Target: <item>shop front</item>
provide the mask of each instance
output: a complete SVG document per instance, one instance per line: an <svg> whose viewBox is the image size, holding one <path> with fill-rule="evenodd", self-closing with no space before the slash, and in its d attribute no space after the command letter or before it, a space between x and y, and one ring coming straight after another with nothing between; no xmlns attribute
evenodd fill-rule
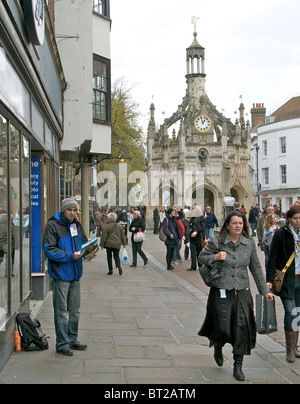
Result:
<svg viewBox="0 0 300 404"><path fill-rule="evenodd" d="M39 34L39 41L34 40L33 28L36 21L28 18L22 2L0 1L0 8L0 370L4 365L14 348L15 317L21 311L30 311L30 299L43 300L49 290L47 268L42 249L42 240L44 228L49 217L56 212L59 206L59 143L62 138L62 104L64 81L47 8L39 9L39 26L43 31L43 35ZM28 0L25 4L40 4L35 0Z"/></svg>

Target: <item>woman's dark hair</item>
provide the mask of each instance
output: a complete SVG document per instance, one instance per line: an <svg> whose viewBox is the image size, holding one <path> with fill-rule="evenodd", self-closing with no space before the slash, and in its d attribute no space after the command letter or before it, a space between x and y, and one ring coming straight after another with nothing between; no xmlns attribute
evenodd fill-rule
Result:
<svg viewBox="0 0 300 404"><path fill-rule="evenodd" d="M300 205L298 204L295 205L294 204L286 214L286 218L287 220L293 217L295 214L300 213Z"/></svg>
<svg viewBox="0 0 300 404"><path fill-rule="evenodd" d="M243 235L248 238L250 238L249 234L248 225L246 217L246 215L239 211L233 211L229 213L225 219L224 223L219 233L220 241L220 242L224 243L225 241L226 236L228 233L227 225L229 224L232 218L236 216L243 219L243 226L242 235Z"/></svg>

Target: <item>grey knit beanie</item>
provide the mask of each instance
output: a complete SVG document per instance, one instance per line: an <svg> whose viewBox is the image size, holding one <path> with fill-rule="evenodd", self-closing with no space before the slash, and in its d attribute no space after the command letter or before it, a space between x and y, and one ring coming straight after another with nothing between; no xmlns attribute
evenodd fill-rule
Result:
<svg viewBox="0 0 300 404"><path fill-rule="evenodd" d="M64 199L61 203L61 213L62 213L67 209L71 208L75 208L78 209L78 204L74 197L70 198L68 198Z"/></svg>

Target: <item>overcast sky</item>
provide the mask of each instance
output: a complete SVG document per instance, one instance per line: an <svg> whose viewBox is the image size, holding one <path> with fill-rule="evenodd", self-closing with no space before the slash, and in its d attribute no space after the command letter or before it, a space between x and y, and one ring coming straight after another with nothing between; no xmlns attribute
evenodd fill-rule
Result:
<svg viewBox="0 0 300 404"><path fill-rule="evenodd" d="M143 115L141 125L146 132L148 125L150 104L154 102L156 109L155 117L157 123L161 124L176 111L186 93L186 48L192 44L194 28L191 21L193 16L197 16L198 43L205 48L206 68L206 93L217 109L234 122L239 107L241 94L250 121L250 113L253 103L264 103L268 113L272 112L294 96L300 95L300 0L252 0L248 2L237 0L150 0L111 0L111 16L112 20L111 41L112 81L123 77L127 80L129 86L133 85L132 96L139 105L139 110Z"/></svg>

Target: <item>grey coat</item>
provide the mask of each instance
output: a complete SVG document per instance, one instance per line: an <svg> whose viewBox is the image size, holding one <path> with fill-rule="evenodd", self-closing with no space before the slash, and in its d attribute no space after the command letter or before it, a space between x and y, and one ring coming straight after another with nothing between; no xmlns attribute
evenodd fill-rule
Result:
<svg viewBox="0 0 300 404"><path fill-rule="evenodd" d="M235 245L231 240L227 234L224 244L219 244L219 236L213 236L199 255L199 263L210 266L216 254L221 251L227 252L227 258L222 263L220 271L222 276L214 282L216 283L212 286L220 289L233 290L231 289L240 290L250 288L250 282L248 272L248 266L254 279L260 294L264 295L269 292L257 254L255 243L252 239L249 239L241 235L237 243Z"/></svg>

